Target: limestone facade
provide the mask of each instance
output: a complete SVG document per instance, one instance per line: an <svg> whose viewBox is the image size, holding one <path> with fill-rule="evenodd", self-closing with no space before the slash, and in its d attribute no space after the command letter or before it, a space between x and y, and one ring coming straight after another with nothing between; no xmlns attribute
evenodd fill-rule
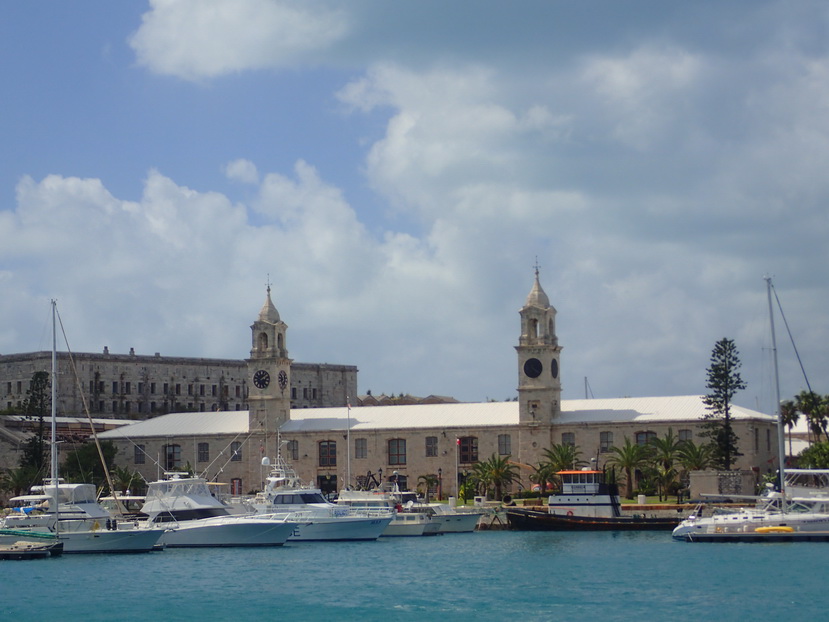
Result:
<svg viewBox="0 0 829 622"><path fill-rule="evenodd" d="M190 466L210 479L228 483L233 494L244 494L260 488L268 472L261 459L275 456L278 445L304 481L315 483L325 491L335 491L370 475L385 480L395 473L412 489L424 475L439 480L433 492L445 497L458 494L458 485L477 462L495 456L508 457L517 464L522 479L513 486L512 492L531 486L529 476L553 443L573 444L580 449L582 458L599 469L607 463L612 445L621 446L627 438L639 444L672 431L678 438L698 441L706 411L699 396L643 399L662 400L661 405L636 406L636 398L561 401L560 348L555 330L555 312L535 275L535 283L521 311L521 331L517 346L518 400L514 402L471 404L450 403L299 410L278 382L282 371L292 387L296 385L298 366L288 358L286 327L268 298L251 328L252 349L244 380L249 388L250 412L215 412L198 420L175 414L105 433L119 448L117 464L140 471L147 480L155 479L165 468ZM758 475L776 467L776 426L773 417L744 409L733 422L743 455L736 460L735 468L750 470ZM147 427L156 420L158 427Z"/></svg>
<svg viewBox="0 0 829 622"><path fill-rule="evenodd" d="M179 411L247 410L249 392L248 365L246 360L170 357L160 355L112 354L107 349L102 353L73 353L72 357L83 387L83 395L92 416L131 419L140 419ZM311 408L344 405L357 391L357 367L352 365L314 364L292 362L291 367L290 403L292 408ZM37 371L51 371L51 352L0 355L0 409L11 411L21 408L33 374ZM83 401L71 367L68 353L58 352L58 413L70 416L84 415Z"/></svg>

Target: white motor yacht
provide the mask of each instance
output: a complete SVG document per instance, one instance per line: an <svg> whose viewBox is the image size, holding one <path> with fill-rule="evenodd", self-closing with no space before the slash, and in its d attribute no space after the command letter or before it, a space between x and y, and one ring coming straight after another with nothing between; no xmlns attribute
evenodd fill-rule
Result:
<svg viewBox="0 0 829 622"><path fill-rule="evenodd" d="M725 538L730 535L760 533L758 534L829 532L829 470L805 469L788 469L784 471L786 495L773 491L757 499L755 507L731 509L716 508L711 516L703 517L696 512L684 520L673 530L672 538L679 540L689 540L700 536L704 537Z"/></svg>
<svg viewBox="0 0 829 622"><path fill-rule="evenodd" d="M440 523L424 512L404 511L403 498L396 484L391 484L381 488L367 491L357 490L340 490L336 504L376 516L389 516L393 517L382 534L386 537L409 536L436 535L440 532Z"/></svg>
<svg viewBox="0 0 829 622"><path fill-rule="evenodd" d="M294 532L301 527L301 523L286 520L286 514L245 514L241 515L231 514L227 507L212 494L205 479L181 473L166 473L167 478L149 484L145 502L139 515L152 525L168 527L160 541L167 547L231 547L282 546Z"/></svg>
<svg viewBox="0 0 829 622"><path fill-rule="evenodd" d="M288 519L304 523L288 538L293 541L362 540L376 540L387 528L393 517L391 513L384 515L372 515L353 510L349 507L339 506L326 500L320 489L303 485L293 468L279 456L276 463L267 479L265 490L259 493L249 502L258 514L288 513Z"/></svg>
<svg viewBox="0 0 829 622"><path fill-rule="evenodd" d="M64 544L64 553L126 553L147 552L156 547L165 530L131 520L119 520L97 502L95 485L79 483L65 483L61 481L56 486L50 482L32 488L32 494L15 497L10 500L14 510L2 520L2 528L11 530L53 534ZM57 492L58 503L54 501Z"/></svg>

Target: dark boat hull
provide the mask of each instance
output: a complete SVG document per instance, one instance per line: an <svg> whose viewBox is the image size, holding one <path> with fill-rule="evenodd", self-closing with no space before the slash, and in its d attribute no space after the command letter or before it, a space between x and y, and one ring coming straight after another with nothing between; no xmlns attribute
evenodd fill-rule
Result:
<svg viewBox="0 0 829 622"><path fill-rule="evenodd" d="M5 560L19 560L44 558L60 556L63 552L63 542L57 542L45 544L26 542L18 542L13 544L0 547L0 559Z"/></svg>
<svg viewBox="0 0 829 622"><path fill-rule="evenodd" d="M545 531L615 531L619 530L630 531L671 531L680 523L679 518L627 517L597 518L593 517L556 515L543 511L520 508L507 510L507 516L511 529L518 530Z"/></svg>

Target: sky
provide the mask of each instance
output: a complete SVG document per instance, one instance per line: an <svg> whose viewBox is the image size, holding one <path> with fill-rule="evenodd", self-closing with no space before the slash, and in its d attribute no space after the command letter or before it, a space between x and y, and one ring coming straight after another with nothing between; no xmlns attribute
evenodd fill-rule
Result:
<svg viewBox="0 0 829 622"><path fill-rule="evenodd" d="M829 394L829 212L829 4L821 0L668 3L654 0L540 1L227 0L86 1L73 3L3 3L0 12L0 354L50 349L49 299L55 299L71 350L242 359L250 355L250 329L270 284L294 361L357 365L360 392L452 396L464 401L505 400L517 396L519 315L538 267L541 283L555 309L564 399L704 394L712 349L723 338L735 340L748 386L734 401L769 413L775 402L766 276L772 281L812 390ZM807 387L782 317L776 315L777 347L783 400Z"/></svg>

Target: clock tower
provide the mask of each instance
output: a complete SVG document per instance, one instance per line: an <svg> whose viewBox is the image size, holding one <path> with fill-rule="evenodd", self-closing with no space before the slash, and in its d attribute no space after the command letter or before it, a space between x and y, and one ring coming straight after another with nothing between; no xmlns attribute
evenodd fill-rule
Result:
<svg viewBox="0 0 829 622"><path fill-rule="evenodd" d="M264 433L266 453L268 449L268 441L271 436L275 438L278 428L290 418L290 367L292 362L288 355L286 344L287 325L282 321L271 299L271 288L268 284L266 300L256 320L251 327L252 335L252 346L250 357L247 361L248 375L249 428L251 433L259 432Z"/></svg>
<svg viewBox="0 0 829 622"><path fill-rule="evenodd" d="M560 415L560 398L561 390L559 361L561 348L558 344L555 328L555 320L556 310L550 304L547 296L540 284L538 267L536 266L534 283L525 303L519 312L521 317L521 333L517 347L519 383L519 424L538 425L550 425Z"/></svg>

